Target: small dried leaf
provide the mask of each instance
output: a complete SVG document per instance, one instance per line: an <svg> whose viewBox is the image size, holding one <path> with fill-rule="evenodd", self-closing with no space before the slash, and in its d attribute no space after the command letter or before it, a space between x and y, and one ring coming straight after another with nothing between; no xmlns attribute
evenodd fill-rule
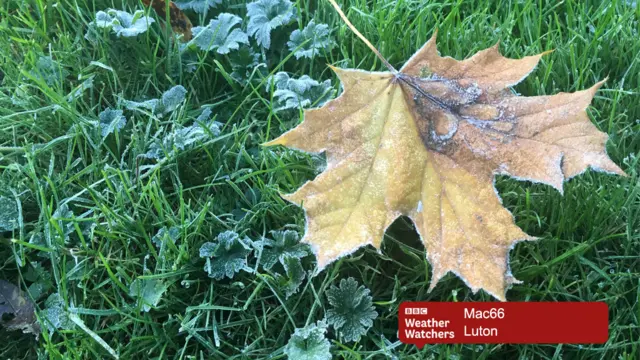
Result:
<svg viewBox="0 0 640 360"><path fill-rule="evenodd" d="M35 313L35 307L31 300L16 286L4 280L0 280L0 324L9 330L21 330L25 333L31 333L38 337L41 331Z"/></svg>
<svg viewBox="0 0 640 360"><path fill-rule="evenodd" d="M188 41L192 38L192 24L189 19L181 10L182 8L175 2L168 1L169 16L169 20L171 27L175 33L182 34L183 36L183 40ZM152 7L156 12L159 19L164 20L167 18L167 0L142 0L143 4L148 7Z"/></svg>

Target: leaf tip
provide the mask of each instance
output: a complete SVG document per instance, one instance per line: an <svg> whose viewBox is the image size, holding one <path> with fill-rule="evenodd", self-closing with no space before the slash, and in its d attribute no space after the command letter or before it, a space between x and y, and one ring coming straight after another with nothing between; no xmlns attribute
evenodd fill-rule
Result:
<svg viewBox="0 0 640 360"><path fill-rule="evenodd" d="M282 139L282 135L281 137L279 137L270 141L265 142L260 144L260 146L264 147L268 147L278 145L286 145L286 142Z"/></svg>

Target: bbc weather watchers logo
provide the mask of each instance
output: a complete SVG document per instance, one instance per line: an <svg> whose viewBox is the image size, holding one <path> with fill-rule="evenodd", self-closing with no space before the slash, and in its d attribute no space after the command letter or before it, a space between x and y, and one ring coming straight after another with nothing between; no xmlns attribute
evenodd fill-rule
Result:
<svg viewBox="0 0 640 360"><path fill-rule="evenodd" d="M407 315L427 315L428 313L428 308L424 307L407 307L406 309L405 307L404 314Z"/></svg>

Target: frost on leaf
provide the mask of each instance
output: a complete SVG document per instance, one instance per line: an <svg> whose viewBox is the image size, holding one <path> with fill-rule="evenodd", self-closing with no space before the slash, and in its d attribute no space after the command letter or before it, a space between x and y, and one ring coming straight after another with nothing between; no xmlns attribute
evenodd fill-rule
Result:
<svg viewBox="0 0 640 360"><path fill-rule="evenodd" d="M284 231L272 231L271 234L274 240L265 238L263 242L265 248L262 253L261 262L265 269L270 269L278 262L285 266L285 255L299 259L308 255L308 246L299 242L300 238L297 232L292 230L286 230Z"/></svg>
<svg viewBox="0 0 640 360"><path fill-rule="evenodd" d="M202 14L206 13L209 9L218 5L222 3L222 0L177 0L173 2L182 10L186 10L190 9L198 13Z"/></svg>
<svg viewBox="0 0 640 360"><path fill-rule="evenodd" d="M127 100L120 100L120 102L127 110L142 111L146 110L159 117L161 117L176 110L181 103L186 99L187 90L181 85L176 85L164 92L160 99L155 98L139 102Z"/></svg>
<svg viewBox="0 0 640 360"><path fill-rule="evenodd" d="M48 297L45 303L45 309L43 313L41 313L45 324L50 334L56 329L64 329L66 330L73 329L74 323L69 319L69 315L66 309L65 309L63 300L59 293L54 293Z"/></svg>
<svg viewBox="0 0 640 360"><path fill-rule="evenodd" d="M31 73L34 77L43 81L48 85L52 86L60 84L70 73L62 67L61 64L56 61L50 56L40 56L36 62L35 66Z"/></svg>
<svg viewBox="0 0 640 360"><path fill-rule="evenodd" d="M206 108L196 120L194 124L190 126L175 125L172 131L152 143L145 155L147 158L160 160L167 157L171 158L181 151L191 147L197 143L202 141L210 137L215 137L219 135L221 124L215 121L209 119L212 110Z"/></svg>
<svg viewBox="0 0 640 360"><path fill-rule="evenodd" d="M204 270L208 273L209 277L220 280L226 277L233 278L236 273L246 268L247 264L247 257L251 251L251 241L247 238L241 238L235 231L226 231L219 234L216 242L208 242L202 245L200 249L200 257L206 259Z"/></svg>
<svg viewBox="0 0 640 360"><path fill-rule="evenodd" d="M173 226L169 228L163 227L159 230L157 234L152 237L152 241L158 249L164 248L168 242L175 244L180 236L180 230L177 226Z"/></svg>
<svg viewBox="0 0 640 360"><path fill-rule="evenodd" d="M325 337L327 329L327 324L323 321L318 321L317 323L308 325L303 328L296 328L284 349L284 352L290 360L330 360L332 357L330 351L330 342Z"/></svg>
<svg viewBox="0 0 640 360"><path fill-rule="evenodd" d="M254 71L265 76L267 73L267 67L265 63L260 61L260 54L253 51L252 47L243 47L236 51L230 54L229 57L232 69L231 78L241 84L246 84ZM259 75L254 78L261 78Z"/></svg>
<svg viewBox="0 0 640 360"><path fill-rule="evenodd" d="M353 341L358 341L362 335L366 334L367 330L373 325L373 320L377 318L378 314L375 310L372 304L372 297L368 295L370 291L363 285L359 285L355 278L341 279L338 287L332 286L327 292L327 298L332 307L326 313L326 319L329 325L332 325L344 340L348 342Z"/></svg>
<svg viewBox="0 0 640 360"><path fill-rule="evenodd" d="M267 79L266 90L270 91L273 87L276 100L274 106L275 111L304 108L314 106L320 106L329 100L333 95L333 90L330 79L320 83L306 75L304 75L298 79L292 78L285 72L279 72Z"/></svg>
<svg viewBox="0 0 640 360"><path fill-rule="evenodd" d="M295 19L297 12L293 4L288 0L258 0L251 3L247 4L247 14L249 18L249 23L247 29L248 33L256 38L257 44L269 50L271 43L271 31L280 26L287 25Z"/></svg>
<svg viewBox="0 0 640 360"><path fill-rule="evenodd" d="M605 151L606 134L599 131L590 121L586 111L601 82L586 90L549 96L524 97L513 95L509 88L518 83L532 71L543 54L516 59L504 58L496 45L462 61L438 55L434 36L397 72L368 72L359 70L334 68L344 87L343 95L319 108L304 111L304 123L266 145L282 145L310 152L326 152L327 169L316 178L285 198L305 208L307 229L302 241L310 244L317 256L320 268L364 245L370 244L379 249L386 228L399 216L407 216L413 221L424 244L432 269L431 290L448 271L462 278L474 292L482 289L504 301L506 289L516 281L509 270L508 253L517 241L534 240L515 225L512 214L503 207L493 185L495 174L506 174L521 179L550 184L561 192L563 182L589 168L622 175L623 171L609 159Z"/></svg>
<svg viewBox="0 0 640 360"><path fill-rule="evenodd" d="M161 112L166 113L173 112L185 99L187 92L185 88L181 85L177 85L164 92L162 95L161 101L162 107Z"/></svg>
<svg viewBox="0 0 640 360"><path fill-rule="evenodd" d="M294 55L298 60L303 57L312 58L324 51L328 51L336 44L330 37L330 33L328 25L324 24L316 24L313 20L302 30L297 30L293 31L287 44L291 52L295 50Z"/></svg>
<svg viewBox="0 0 640 360"><path fill-rule="evenodd" d="M191 42L201 49L207 51L215 51L220 54L228 54L230 51L239 49L240 44L249 44L248 35L239 28L233 28L242 23L242 19L234 14L222 13L216 19L212 19L207 26L199 26L192 29L193 38Z"/></svg>
<svg viewBox="0 0 640 360"><path fill-rule="evenodd" d="M158 279L142 279L138 278L131 283L129 291L129 295L136 299L137 299L137 306L141 308L144 312L148 312L157 306L168 286Z"/></svg>
<svg viewBox="0 0 640 360"><path fill-rule="evenodd" d="M19 216L18 207L15 200L11 198L3 196L0 196L0 232L5 231L11 231L18 228L18 220Z"/></svg>
<svg viewBox="0 0 640 360"><path fill-rule="evenodd" d="M90 23L90 30L85 37L91 39L90 33L92 27L110 29L119 37L134 37L147 31L149 26L156 21L152 18L144 15L144 10L138 10L133 14L119 10L109 9L106 11L98 11L95 17L95 21Z"/></svg>
<svg viewBox="0 0 640 360"><path fill-rule="evenodd" d="M282 258L282 262L286 276L276 274L276 279L285 293L286 299L297 292L304 279L306 274L302 265L299 257L288 255L284 255Z"/></svg>
<svg viewBox="0 0 640 360"><path fill-rule="evenodd" d="M17 330L21 330L25 333L33 333L37 338L41 330L35 314L35 307L27 295L22 292L18 287L4 280L0 280L0 324L10 331Z"/></svg>
<svg viewBox="0 0 640 360"><path fill-rule="evenodd" d="M123 128L126 124L126 119L123 114L123 110L116 110L109 108L107 108L99 114L99 124L101 135L103 138L114 132Z"/></svg>
<svg viewBox="0 0 640 360"><path fill-rule="evenodd" d="M45 223L45 237L51 240L52 245L57 245L61 243L66 243L70 242L70 236L75 230L73 219L75 214L69 208L67 204L63 204L56 209L53 214L50 222ZM53 241L56 239L60 239L62 241Z"/></svg>

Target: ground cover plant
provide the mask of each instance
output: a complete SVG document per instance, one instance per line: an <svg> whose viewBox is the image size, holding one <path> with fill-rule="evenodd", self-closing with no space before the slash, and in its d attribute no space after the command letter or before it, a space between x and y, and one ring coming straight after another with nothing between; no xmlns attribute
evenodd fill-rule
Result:
<svg viewBox="0 0 640 360"><path fill-rule="evenodd" d="M176 1L194 27L175 25L170 11L157 11L137 1L52 1L3 2L0 8L0 284L1 339L0 358L216 358L369 359L532 358L634 359L640 355L640 187L637 180L640 151L640 47L637 3L630 1L505 2L411 1L338 1L349 18L397 69L438 29L439 52L461 60L500 41L501 53L515 59L554 49L515 90L524 97L582 90L608 76L587 110L592 123L608 136L607 155L630 176L624 178L588 171L565 183L563 195L551 187L499 176L495 187L518 227L541 240L516 245L511 252L511 270L524 284L515 284L507 294L508 301L606 301L610 308L610 338L604 345L495 345L407 346L396 341L398 303L410 300L463 301L493 300L486 292L475 293L451 273L428 293L432 269L411 221L400 217L386 233L380 253L367 246L315 273L317 263L310 248L299 242L305 231L303 210L281 198L279 193L291 193L325 170L325 157L260 145L299 125L305 108L319 107L342 92L339 81L325 65L379 71L385 66L344 24L326 1ZM16 316L6 309L19 302L23 311Z"/></svg>

